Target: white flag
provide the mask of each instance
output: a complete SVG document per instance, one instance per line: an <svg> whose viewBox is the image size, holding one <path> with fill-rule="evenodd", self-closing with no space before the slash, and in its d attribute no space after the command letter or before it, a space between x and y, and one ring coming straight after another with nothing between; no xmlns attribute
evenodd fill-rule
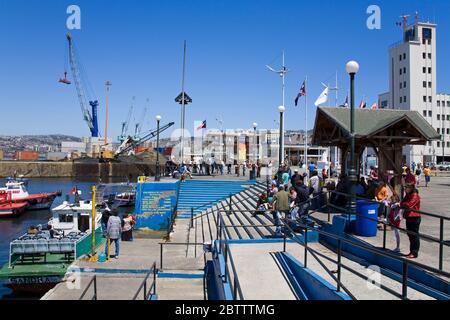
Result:
<svg viewBox="0 0 450 320"><path fill-rule="evenodd" d="M329 89L327 86L318 98L315 103L315 106L318 107L318 106L323 104L327 102L328 101L328 97Z"/></svg>

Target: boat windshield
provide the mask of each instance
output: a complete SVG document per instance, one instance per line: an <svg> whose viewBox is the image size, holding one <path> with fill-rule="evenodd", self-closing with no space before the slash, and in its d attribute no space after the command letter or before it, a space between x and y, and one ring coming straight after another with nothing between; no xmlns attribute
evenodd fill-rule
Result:
<svg viewBox="0 0 450 320"><path fill-rule="evenodd" d="M60 213L62 214L59 214L59 222L62 223L72 223L73 221L73 214L64 213Z"/></svg>

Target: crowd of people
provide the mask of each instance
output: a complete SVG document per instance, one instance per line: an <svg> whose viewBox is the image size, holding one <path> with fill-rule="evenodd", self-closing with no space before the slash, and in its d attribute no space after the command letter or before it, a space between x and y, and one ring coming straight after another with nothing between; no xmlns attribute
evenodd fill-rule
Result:
<svg viewBox="0 0 450 320"><path fill-rule="evenodd" d="M190 160L189 162L178 164L172 160L167 160L165 167L165 175L178 178L178 176L183 180L188 177L192 179L193 174L202 176L225 175L236 175L237 177L249 175L250 177L259 178L261 177L261 171L262 165L259 160L255 162L247 161L239 162L235 160L230 160L226 162L222 160L216 160L213 156L207 159L195 160Z"/></svg>
<svg viewBox="0 0 450 320"><path fill-rule="evenodd" d="M306 223L308 222L309 209L316 209L320 207L320 197L324 183L323 175L319 176L316 164L312 162L308 167L309 175L305 172L301 173L296 168L293 172L288 165L282 165L273 177L270 189L259 197L254 215L269 211L272 213L276 228L275 233L275 237L282 236L281 218L286 218L293 223L297 222Z"/></svg>
<svg viewBox="0 0 450 320"><path fill-rule="evenodd" d="M426 165L422 170L422 166L419 164L409 167L403 164L402 181L402 194L396 194L394 186L394 172L391 170L386 172L384 180L379 176L378 168L375 166L370 167L370 172L367 178L361 176L356 188L356 194L358 198L366 199L378 202L378 208L379 229L384 228L384 224L389 224L389 229L393 228L396 240L396 245L394 252L400 253L400 236L399 229L402 220L405 220L406 229L408 232L410 247L409 253L405 255L408 258L413 259L418 257L420 246L419 230L421 221L420 206L421 199L417 188L421 180L422 173L425 178L425 187L427 187L431 178L431 170ZM350 186L350 181L346 175L342 175L339 180L335 188L338 193L332 193L330 199L330 203L341 208L346 208L349 198L339 193L349 194Z"/></svg>

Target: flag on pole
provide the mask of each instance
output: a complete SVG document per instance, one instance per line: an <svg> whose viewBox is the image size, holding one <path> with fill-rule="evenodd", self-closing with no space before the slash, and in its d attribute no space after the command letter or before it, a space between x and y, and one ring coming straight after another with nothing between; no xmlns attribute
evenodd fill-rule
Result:
<svg viewBox="0 0 450 320"><path fill-rule="evenodd" d="M366 102L363 100L362 100L359 107L361 109L365 109L366 107Z"/></svg>
<svg viewBox="0 0 450 320"><path fill-rule="evenodd" d="M318 98L315 103L316 108L317 107L327 102L328 101L328 97L329 89L327 86Z"/></svg>
<svg viewBox="0 0 450 320"><path fill-rule="evenodd" d="M374 103L371 107L372 110L376 110L377 108L377 103Z"/></svg>
<svg viewBox="0 0 450 320"><path fill-rule="evenodd" d="M206 126L206 120L205 120L198 126L197 130L202 129L206 129L207 124Z"/></svg>
<svg viewBox="0 0 450 320"><path fill-rule="evenodd" d="M295 100L295 106L299 105L298 104L298 102L299 98L306 95L306 88L305 81L304 81L297 96Z"/></svg>
<svg viewBox="0 0 450 320"><path fill-rule="evenodd" d="M345 104L340 105L340 107L343 107L348 108L349 107L348 98L348 94L346 98L346 99L344 103Z"/></svg>

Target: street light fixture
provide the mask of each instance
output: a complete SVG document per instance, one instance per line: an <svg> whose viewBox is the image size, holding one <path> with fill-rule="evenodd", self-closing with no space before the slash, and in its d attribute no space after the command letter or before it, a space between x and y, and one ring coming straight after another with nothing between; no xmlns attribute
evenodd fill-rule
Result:
<svg viewBox="0 0 450 320"><path fill-rule="evenodd" d="M254 161L256 162L258 158L257 141L257 135L256 130L258 125L255 121L253 124L254 134Z"/></svg>
<svg viewBox="0 0 450 320"><path fill-rule="evenodd" d="M160 122L162 118L159 114L155 118L157 122L157 142L156 149L157 149L156 156L156 166L155 177L155 181L160 181L160 173L159 154L159 138Z"/></svg>
<svg viewBox="0 0 450 320"><path fill-rule="evenodd" d="M354 86L354 81L356 73L359 71L359 64L355 61L349 61L346 65L346 70L350 77L350 104L351 108L350 113L350 140L351 146L350 161L349 176L349 180L351 184L350 194L351 194L349 206L349 210L351 214L356 214L356 192L357 176L355 160L355 138L354 129L355 125Z"/></svg>
<svg viewBox="0 0 450 320"><path fill-rule="evenodd" d="M284 148L284 131L283 127L284 123L284 116L285 108L284 106L280 106L279 105L278 110L280 114L279 129L279 158L278 156L279 164L279 169L281 169L281 165L283 160Z"/></svg>

